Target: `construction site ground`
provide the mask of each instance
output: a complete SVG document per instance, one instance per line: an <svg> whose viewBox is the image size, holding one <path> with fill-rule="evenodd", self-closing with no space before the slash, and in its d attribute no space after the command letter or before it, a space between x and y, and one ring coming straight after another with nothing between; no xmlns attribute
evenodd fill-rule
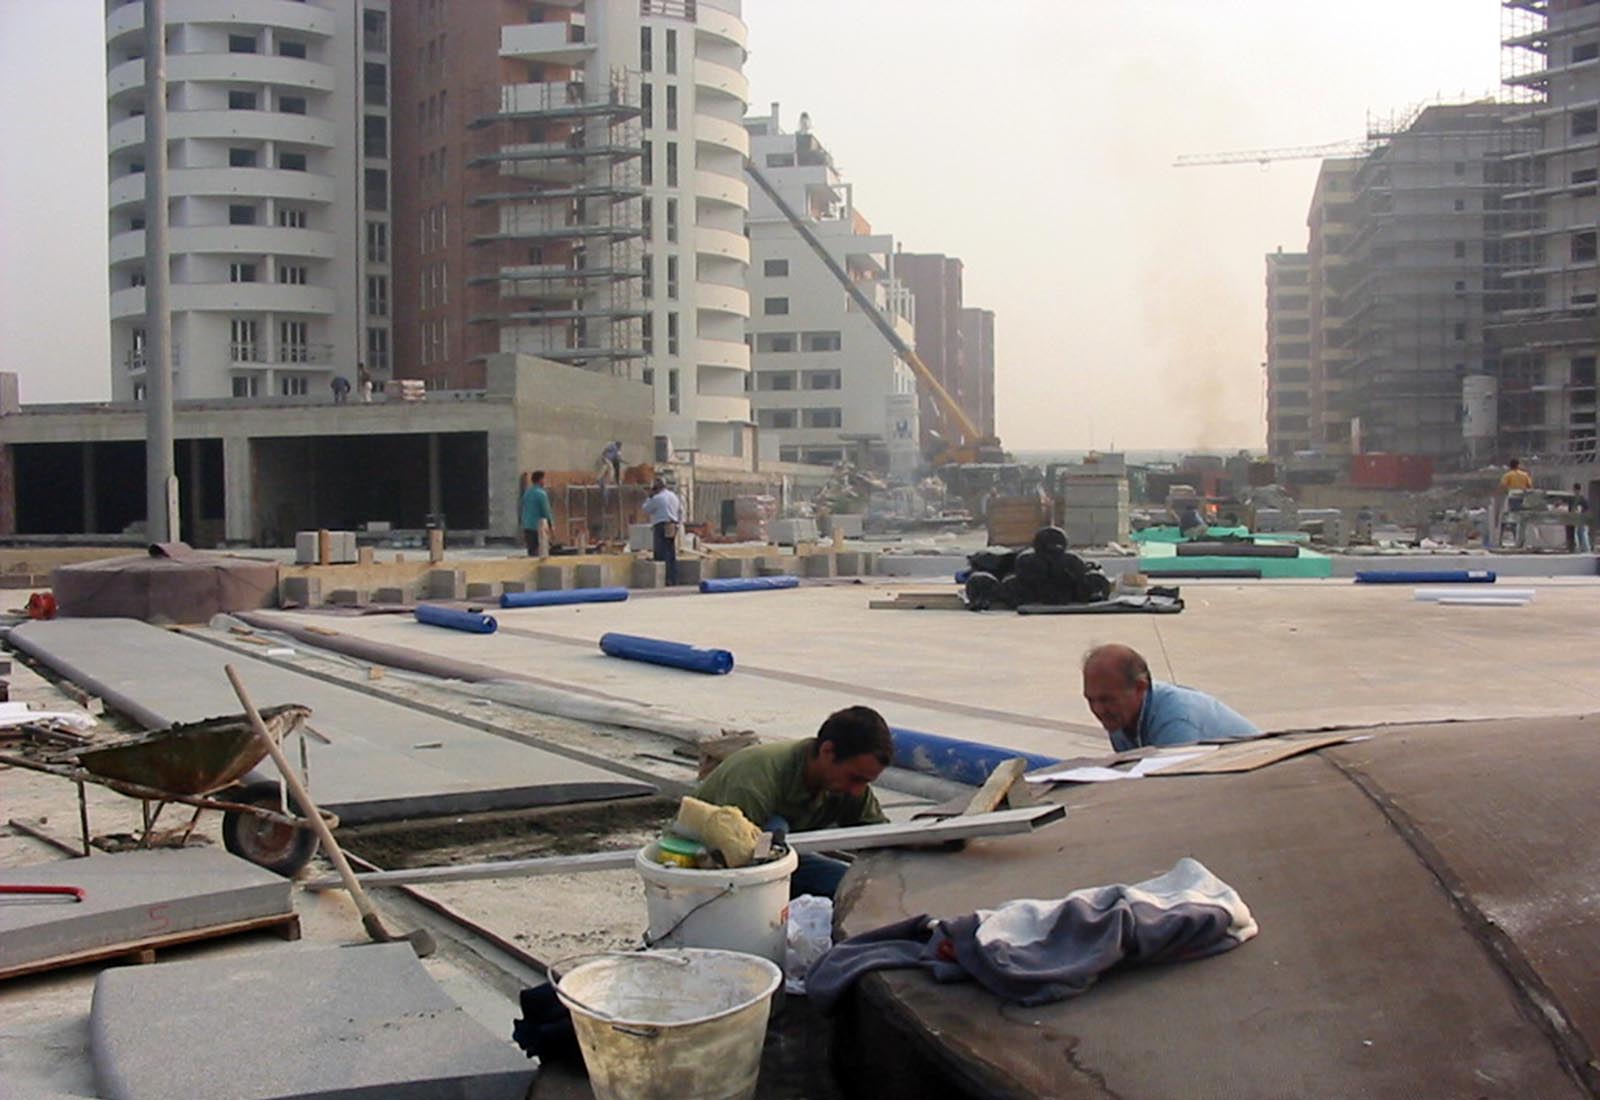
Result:
<svg viewBox="0 0 1600 1100"><path fill-rule="evenodd" d="M1055 616L868 609L869 601L908 591L957 590L939 579L805 585L795 590L704 596L689 592L640 593L624 603L496 612L501 631L477 636L423 626L409 616L283 611L282 618L640 701L773 738L809 736L829 711L854 702L876 706L894 725L1062 757L1105 752L1106 744L1081 697L1078 662L1088 646L1109 640L1132 644L1148 657L1157 677L1205 688L1268 729L1600 712L1600 687L1585 638L1600 612L1600 578L1517 579L1537 595L1523 607L1460 607L1414 602L1409 586L1360 587L1347 581L1183 582L1187 608L1180 616ZM365 663L295 644L283 663L454 713L655 778L662 799L347 831L352 852L382 866L462 862L635 846L650 837L695 776L695 760L670 738L539 714L392 671L373 681ZM535 963L589 951L637 946L645 921L642 888L632 871L441 884L412 896L385 889L377 897L393 927L428 926L443 945L426 967L452 997L497 1035L509 1036L519 988L542 980ZM86 1018L96 967L83 967L0 984L0 1080L38 1090L92 1097ZM306 938L296 945L257 935L184 947L163 959L365 941L360 922L343 893L295 892ZM819 1070L819 1027L797 1006L775 1030L761 1096L829 1096ZM729 648L739 662L730 676L705 676L604 657L595 642L607 630ZM53 776L2 771L4 819L19 818L71 843L77 835L74 788ZM88 789L95 833L135 831L138 803L92 786ZM0 827L0 867L67 857L37 840ZM16 661L11 698L64 705L59 689ZM570 1074L542 1074L534 1096L586 1095ZM923 795L886 792L891 817L903 818L928 801ZM261 649L220 628L204 628L208 639L258 657ZM452 910L450 919L424 906L419 897ZM199 831L216 842L216 821L206 820Z"/></svg>

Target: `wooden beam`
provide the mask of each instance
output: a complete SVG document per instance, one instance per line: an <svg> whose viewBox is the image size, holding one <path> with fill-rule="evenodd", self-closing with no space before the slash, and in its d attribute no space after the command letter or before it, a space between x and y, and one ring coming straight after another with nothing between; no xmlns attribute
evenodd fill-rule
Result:
<svg viewBox="0 0 1600 1100"><path fill-rule="evenodd" d="M1013 757L996 766L962 811L962 816L986 813L996 810L1007 798L1011 790L1027 769L1028 761L1021 757Z"/></svg>

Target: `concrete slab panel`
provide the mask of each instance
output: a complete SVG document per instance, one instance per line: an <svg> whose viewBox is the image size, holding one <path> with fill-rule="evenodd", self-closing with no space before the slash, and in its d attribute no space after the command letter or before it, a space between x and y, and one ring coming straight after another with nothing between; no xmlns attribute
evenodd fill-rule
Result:
<svg viewBox="0 0 1600 1100"><path fill-rule="evenodd" d="M579 564L574 569L574 587L579 589L604 587L607 583L606 566L599 564Z"/></svg>
<svg viewBox="0 0 1600 1100"><path fill-rule="evenodd" d="M833 553L820 553L808 555L803 558L804 566L804 576L814 578L831 578L837 576L837 555Z"/></svg>
<svg viewBox="0 0 1600 1100"><path fill-rule="evenodd" d="M458 600L466 598L466 572L462 569L434 569L427 574L427 590L431 599Z"/></svg>
<svg viewBox="0 0 1600 1100"><path fill-rule="evenodd" d="M417 1100L449 1096L463 1100L523 1100L536 1071L518 1048L474 1022L427 974L407 944L374 944L169 963L154 967L103 971L97 980L90 1017L90 1035L98 1092L109 1100L157 1100L203 1096L223 1100Z"/></svg>
<svg viewBox="0 0 1600 1100"><path fill-rule="evenodd" d="M631 566L630 587L636 589L655 589L665 587L665 562L635 560Z"/></svg>
<svg viewBox="0 0 1600 1100"><path fill-rule="evenodd" d="M677 564L678 585L698 586L701 580L706 577L705 566L706 559L696 558L680 558Z"/></svg>
<svg viewBox="0 0 1600 1100"><path fill-rule="evenodd" d="M281 580L280 585L281 600L285 603L306 607L320 606L323 601L321 579L317 577L286 577Z"/></svg>
<svg viewBox="0 0 1600 1100"><path fill-rule="evenodd" d="M745 578L754 576L754 559L746 557L726 557L716 559L715 566L715 574L718 579Z"/></svg>
<svg viewBox="0 0 1600 1100"><path fill-rule="evenodd" d="M105 702L152 728L240 711L239 703L221 670L226 662L238 668L258 707L296 701L313 708L312 723L332 740L328 745L308 738L311 794L349 824L424 814L478 812L650 793L652 787L595 766L321 680L130 619L40 621L12 634L12 641L52 667L85 677ZM428 635L425 647L442 631L413 623Z"/></svg>
<svg viewBox="0 0 1600 1100"><path fill-rule="evenodd" d="M17 884L72 885L85 888L85 901L41 903L9 901L0 905L0 972L54 958L140 940L255 919L292 914L289 881L262 868L214 848L125 852L0 870L0 882Z"/></svg>

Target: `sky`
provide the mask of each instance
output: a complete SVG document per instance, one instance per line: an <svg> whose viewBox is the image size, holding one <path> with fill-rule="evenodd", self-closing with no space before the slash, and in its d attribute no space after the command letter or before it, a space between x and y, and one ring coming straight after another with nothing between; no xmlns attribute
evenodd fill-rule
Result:
<svg viewBox="0 0 1600 1100"><path fill-rule="evenodd" d="M907 251L940 252L963 259L966 303L996 311L998 432L1010 449L1260 447L1264 441L1265 253L1303 250L1315 159L1175 169L1177 155L1304 146L1364 138L1369 124L1428 102L1481 98L1499 90L1499 0L983 0L745 0L752 114L778 101L787 127L805 110L876 231L893 234ZM0 0L0 216L0 369L19 371L24 403L107 399L110 374L107 324L103 0Z"/></svg>

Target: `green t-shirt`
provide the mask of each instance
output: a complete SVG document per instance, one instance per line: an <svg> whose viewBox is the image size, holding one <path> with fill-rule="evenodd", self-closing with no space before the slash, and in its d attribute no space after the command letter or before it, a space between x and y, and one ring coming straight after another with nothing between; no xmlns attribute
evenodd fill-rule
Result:
<svg viewBox="0 0 1600 1100"><path fill-rule="evenodd" d="M784 817L792 832L887 822L886 818L870 787L859 798L837 793L807 791L804 782L804 767L817 740L811 739L763 744L742 749L725 760L701 784L694 797L713 804L737 807L752 823L762 827L774 815Z"/></svg>

